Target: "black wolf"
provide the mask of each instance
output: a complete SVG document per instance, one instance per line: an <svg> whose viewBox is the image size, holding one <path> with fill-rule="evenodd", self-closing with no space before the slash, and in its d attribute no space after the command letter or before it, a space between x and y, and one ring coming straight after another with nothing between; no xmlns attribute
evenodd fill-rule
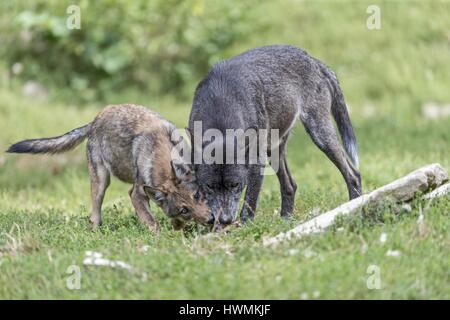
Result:
<svg viewBox="0 0 450 320"><path fill-rule="evenodd" d="M225 136L226 129L255 129L278 130L280 139L277 145L268 144L267 153L270 159L272 152L279 152L279 167L277 174L279 180L282 198L281 215L285 217L291 214L294 204L296 184L289 170L286 158L287 140L296 121L300 120L315 144L322 150L341 172L346 183L350 200L362 194L360 174L358 170L358 155L356 139L349 117L343 94L335 74L324 64L298 48L286 45L274 45L253 49L215 65L197 87L189 120L189 130L194 146L197 138L193 134L194 122L201 121L203 132L212 128L220 130ZM198 179L203 187L210 192L209 205L222 224L228 224L234 221L240 196L246 187L244 203L241 213L241 221L253 218L263 180L259 165L243 164L202 164L195 164L195 171ZM343 143L342 147L332 121L331 114L335 120Z"/></svg>

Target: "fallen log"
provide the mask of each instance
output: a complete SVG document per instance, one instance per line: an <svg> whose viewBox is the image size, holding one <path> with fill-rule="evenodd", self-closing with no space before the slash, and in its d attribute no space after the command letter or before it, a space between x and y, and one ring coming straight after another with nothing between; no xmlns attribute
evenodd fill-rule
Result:
<svg viewBox="0 0 450 320"><path fill-rule="evenodd" d="M322 214L306 222L299 225L291 230L273 237L263 240L263 245L268 246L273 245L283 241L308 235L322 232L334 223L337 216L346 216L357 213L364 207L375 207L383 203L390 202L402 203L412 200L417 194L427 192L440 186L448 180L448 175L441 165L437 164L432 164L421 168L391 183L362 196L352 200L332 210ZM448 183L446 187L439 191L443 193L448 192ZM434 191L438 192L439 188Z"/></svg>
<svg viewBox="0 0 450 320"><path fill-rule="evenodd" d="M446 195L450 195L450 183L447 183L437 188L431 192L428 193L423 195L422 198L422 199L426 200L427 199L431 199L444 196Z"/></svg>

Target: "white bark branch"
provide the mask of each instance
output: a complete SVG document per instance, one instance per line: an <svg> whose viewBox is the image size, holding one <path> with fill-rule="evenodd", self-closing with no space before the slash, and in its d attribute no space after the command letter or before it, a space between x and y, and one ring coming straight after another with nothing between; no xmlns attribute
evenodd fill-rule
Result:
<svg viewBox="0 0 450 320"><path fill-rule="evenodd" d="M447 183L443 185L429 193L426 194L422 196L422 199L431 199L441 197L446 195L450 195L450 183Z"/></svg>
<svg viewBox="0 0 450 320"><path fill-rule="evenodd" d="M264 240L263 244L267 246L276 244L282 241L307 235L321 232L333 224L337 216L347 216L358 212L362 207L369 206L375 206L387 201L400 202L410 201L416 194L430 190L440 186L448 180L448 176L445 170L438 164L432 164L421 168L389 184L375 190L358 198L352 200L332 210L322 214L306 222L301 224L289 231ZM449 190L448 185L444 190Z"/></svg>

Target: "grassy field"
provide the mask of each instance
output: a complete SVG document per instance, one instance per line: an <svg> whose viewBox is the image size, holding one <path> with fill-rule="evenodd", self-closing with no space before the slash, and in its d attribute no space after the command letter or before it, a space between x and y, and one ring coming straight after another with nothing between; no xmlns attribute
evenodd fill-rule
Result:
<svg viewBox="0 0 450 320"><path fill-rule="evenodd" d="M368 216L360 216L343 220L327 234L308 237L273 249L262 247L262 239L286 230L318 213L333 208L346 200L346 188L338 171L314 145L299 124L289 144L289 163L298 185L295 213L288 223L279 218L280 198L277 177L267 176L255 222L225 234L210 234L202 227L192 226L184 232L173 231L164 215L152 204L163 230L159 236L152 235L137 221L127 194L128 186L113 179L104 204L104 227L94 232L89 229L88 218L90 207L89 185L84 145L69 153L56 156L21 156L0 154L0 298L56 299L63 298L147 298L151 299L224 298L326 299L339 298L450 299L450 198L428 202L415 202L411 212L399 212L388 207ZM302 47L331 66L336 71L344 90L360 147L361 170L365 192L385 184L423 165L438 162L450 171L450 118L429 119L422 116L421 107L428 102L450 103L450 2L378 2L382 9L382 28L373 32L366 29L366 2L287 1L282 5L267 4L255 10L255 16L269 10L276 19L265 35L231 50L236 53L254 46L271 43L288 43ZM56 135L91 121L102 105L98 104L78 106L52 100L42 101L23 97L15 84L0 89L0 149L5 150L8 144L24 138ZM159 98L136 95L112 95L109 103L134 102L150 106L181 127L186 126L191 101L178 102L172 97ZM134 267L135 272L95 266L82 266L86 251L100 252L107 258L123 261ZM81 288L73 290L66 285L72 279L69 266L78 266L81 273ZM372 265L379 270L381 289L368 289ZM398 251L398 256L386 255L388 251ZM387 234L386 242L380 241L381 234ZM423 221L417 222L422 213Z"/></svg>

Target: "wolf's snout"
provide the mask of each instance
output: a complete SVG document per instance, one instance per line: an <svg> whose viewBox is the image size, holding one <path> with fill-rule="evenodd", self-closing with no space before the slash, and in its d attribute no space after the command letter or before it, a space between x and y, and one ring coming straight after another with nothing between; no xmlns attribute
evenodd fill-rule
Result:
<svg viewBox="0 0 450 320"><path fill-rule="evenodd" d="M228 225L232 223L233 221L233 219L231 215L226 215L222 214L219 219L219 222L223 225Z"/></svg>
<svg viewBox="0 0 450 320"><path fill-rule="evenodd" d="M210 215L207 221L205 222L209 225L213 225L215 222L215 218L213 214L210 214Z"/></svg>

